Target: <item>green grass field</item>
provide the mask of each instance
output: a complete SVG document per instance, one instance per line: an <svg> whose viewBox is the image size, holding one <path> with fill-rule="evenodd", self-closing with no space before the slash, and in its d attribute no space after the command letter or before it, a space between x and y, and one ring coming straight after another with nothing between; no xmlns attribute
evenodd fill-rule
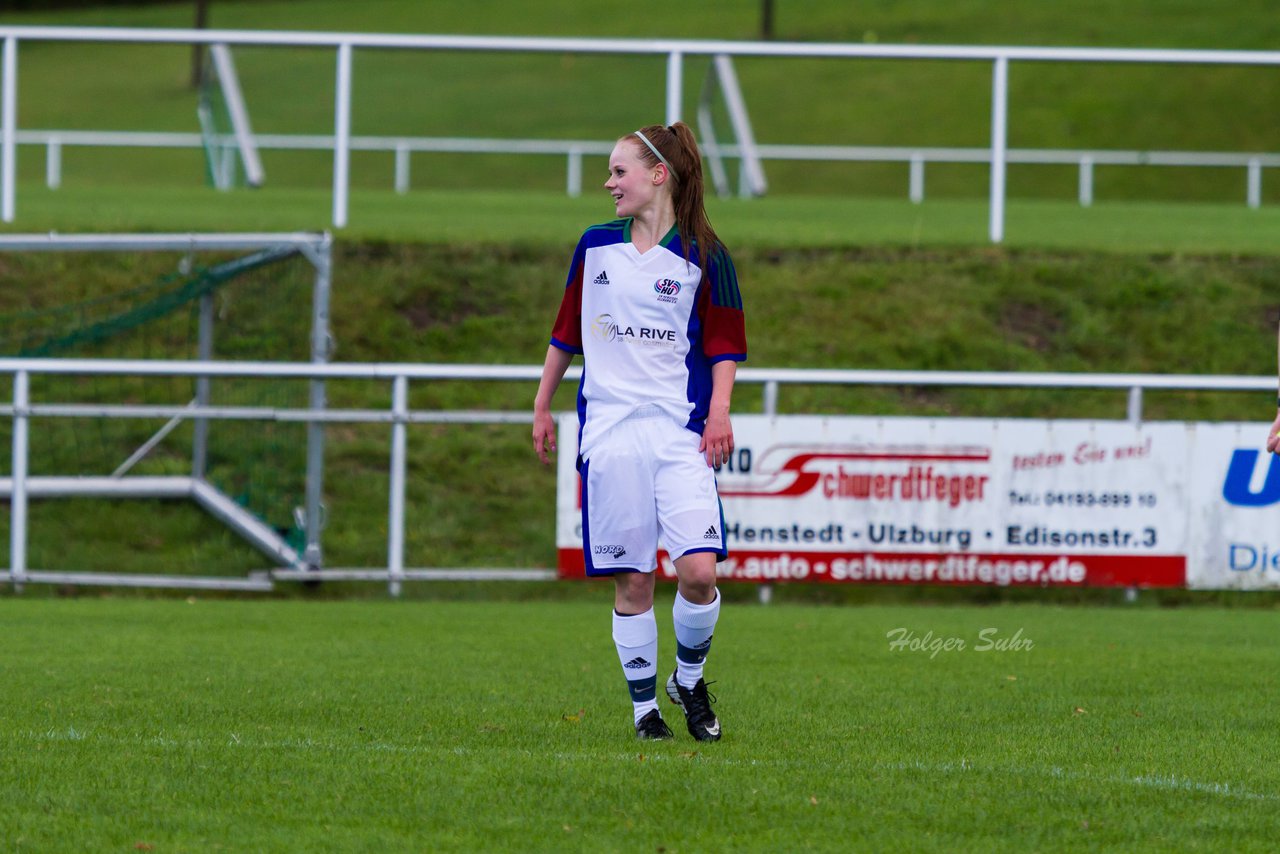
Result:
<svg viewBox="0 0 1280 854"><path fill-rule="evenodd" d="M0 659L6 689L0 716L0 845L11 851L847 851L1267 851L1279 832L1280 776L1273 761L1275 680L1265 678L1277 653L1277 613L1257 610L1055 607L725 606L708 669L727 736L719 744L699 745L680 730L672 743L637 743L630 732L630 709L608 633L608 591L597 586L598 601L363 603L85 600L0 602L7 637ZM921 651L890 646L900 628L926 643ZM928 643L954 638L966 648L930 653ZM671 661L669 623L662 619L665 658Z"/></svg>

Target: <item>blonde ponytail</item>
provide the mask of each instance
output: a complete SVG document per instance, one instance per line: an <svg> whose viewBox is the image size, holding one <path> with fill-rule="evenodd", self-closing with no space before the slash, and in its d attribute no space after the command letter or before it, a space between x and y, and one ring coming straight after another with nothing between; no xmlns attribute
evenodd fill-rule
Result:
<svg viewBox="0 0 1280 854"><path fill-rule="evenodd" d="M700 266L705 270L714 256L723 249L723 245L714 230L705 211L703 171L700 152L692 130L685 122L678 121L671 126L653 125L642 128L631 137L637 141L641 160L651 167L662 161L667 168L674 183L671 190L677 227L682 238L683 254L687 263L690 259L692 247L696 242L699 252Z"/></svg>

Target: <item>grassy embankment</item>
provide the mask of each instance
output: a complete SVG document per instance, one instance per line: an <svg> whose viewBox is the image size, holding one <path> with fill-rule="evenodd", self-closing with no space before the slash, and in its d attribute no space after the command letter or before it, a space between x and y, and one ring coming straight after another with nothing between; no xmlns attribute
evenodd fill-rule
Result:
<svg viewBox="0 0 1280 854"><path fill-rule="evenodd" d="M1130 255L1036 251L861 249L833 251L743 249L738 254L752 342L751 366L1263 374L1272 368L1280 259L1273 257ZM526 364L539 363L564 278L564 248L345 243L339 244L332 315L338 360ZM535 463L524 426L418 426L410 432L409 564L539 566L553 561L553 474ZM215 559L202 538L228 539L191 521L199 511L184 507L54 501L34 504L31 565L148 570L231 571L261 564L261 558L225 543L228 553ZM780 395L782 412L1124 418L1126 398L1121 393L787 387ZM332 565L376 565L385 559L388 431L382 426L333 426L329 431L326 547ZM1272 403L1264 394L1149 394L1145 409L1148 419L1265 419ZM423 409L459 407L528 410L533 385L447 383L414 387L411 405ZM22 263L29 274L43 262L42 288L81 288L85 275L74 260L28 257ZM386 408L390 400L385 384L335 383L329 393L334 406ZM743 383L736 394L739 412L760 411L760 388ZM573 389L565 387L556 405L571 409ZM167 445L179 459L184 455L180 432Z"/></svg>

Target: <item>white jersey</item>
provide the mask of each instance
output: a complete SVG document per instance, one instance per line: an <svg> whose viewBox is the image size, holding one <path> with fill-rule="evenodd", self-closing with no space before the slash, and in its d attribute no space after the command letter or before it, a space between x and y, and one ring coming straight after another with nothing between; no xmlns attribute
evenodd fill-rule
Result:
<svg viewBox="0 0 1280 854"><path fill-rule="evenodd" d="M679 233L674 227L661 242L642 254L630 241L630 219L588 228L577 247L551 341L554 346L584 356L585 366L579 392L580 454L586 460L601 436L643 405L656 405L679 424L700 434L705 424L711 393L711 365L719 360L745 360L746 344L741 298L731 259L721 250L705 265L695 247L686 263Z"/></svg>

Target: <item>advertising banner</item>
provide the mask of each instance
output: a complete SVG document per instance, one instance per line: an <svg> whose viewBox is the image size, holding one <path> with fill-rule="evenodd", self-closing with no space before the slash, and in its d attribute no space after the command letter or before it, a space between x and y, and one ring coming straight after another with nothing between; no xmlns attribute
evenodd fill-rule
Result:
<svg viewBox="0 0 1280 854"><path fill-rule="evenodd" d="M1280 470L1260 448L1267 425L1002 419L736 416L734 458L718 472L730 558L718 566L723 579L857 583L1238 588L1280 587ZM580 489L575 468L577 419L570 416L561 421L557 543L562 576L582 576ZM658 570L673 578L675 568L664 554Z"/></svg>
<svg viewBox="0 0 1280 854"><path fill-rule="evenodd" d="M1269 425L1260 423L1194 424L1189 430L1193 451L1187 473L1192 498L1188 508L1188 587L1203 589L1280 589L1280 461L1263 448Z"/></svg>

